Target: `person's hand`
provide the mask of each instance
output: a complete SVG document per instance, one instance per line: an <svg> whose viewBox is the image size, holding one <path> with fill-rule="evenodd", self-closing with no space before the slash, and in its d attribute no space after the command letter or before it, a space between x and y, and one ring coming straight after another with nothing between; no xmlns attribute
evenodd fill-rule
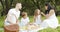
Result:
<svg viewBox="0 0 60 32"><path fill-rule="evenodd" d="M19 22L19 20L17 20L16 23L17 25Z"/></svg>
<svg viewBox="0 0 60 32"><path fill-rule="evenodd" d="M41 12L42 15L45 13Z"/></svg>
<svg viewBox="0 0 60 32"><path fill-rule="evenodd" d="M48 13L46 16L46 19L49 18Z"/></svg>

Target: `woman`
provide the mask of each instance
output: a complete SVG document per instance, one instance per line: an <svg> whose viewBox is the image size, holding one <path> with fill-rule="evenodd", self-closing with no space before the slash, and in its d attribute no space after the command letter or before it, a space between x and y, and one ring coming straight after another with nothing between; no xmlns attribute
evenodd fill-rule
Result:
<svg viewBox="0 0 60 32"><path fill-rule="evenodd" d="M45 4L45 10L46 8L45 15L42 11L41 13L42 15L46 17L46 18L43 22L41 26L41 27L46 28L48 27L53 28L57 28L58 24L58 20L55 14L55 10L52 8L50 4Z"/></svg>

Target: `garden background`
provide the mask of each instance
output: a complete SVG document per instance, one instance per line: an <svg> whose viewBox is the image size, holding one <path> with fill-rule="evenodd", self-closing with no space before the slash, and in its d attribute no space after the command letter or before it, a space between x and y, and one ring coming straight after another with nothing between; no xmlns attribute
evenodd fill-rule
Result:
<svg viewBox="0 0 60 32"><path fill-rule="evenodd" d="M0 32L4 32L3 28L4 26L4 21L9 10L10 9L15 7L16 3L19 3L17 2L22 3L22 9L19 11L23 12L23 11L27 12L30 19L30 22L33 22L32 18L33 20L34 10L38 8L39 9L43 12L45 11L44 7L45 3L50 3L55 9L56 15L59 21L60 24L60 0L0 0ZM55 28L57 29L54 29L48 28L37 32L60 32L60 27ZM43 15L42 17L43 21L45 17ZM20 21L21 16L19 19Z"/></svg>

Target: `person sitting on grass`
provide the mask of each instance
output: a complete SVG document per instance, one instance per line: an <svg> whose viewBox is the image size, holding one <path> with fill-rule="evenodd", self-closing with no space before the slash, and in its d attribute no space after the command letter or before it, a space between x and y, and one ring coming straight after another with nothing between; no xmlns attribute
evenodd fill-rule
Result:
<svg viewBox="0 0 60 32"><path fill-rule="evenodd" d="M22 17L20 23L20 28L23 29L24 30L21 30L19 31L22 32L24 31L25 32L28 30L25 30L24 29L26 29L26 27L29 23L30 22L29 17L28 17L26 12L22 12Z"/></svg>
<svg viewBox="0 0 60 32"><path fill-rule="evenodd" d="M34 20L32 24L31 22L29 26L28 24L28 28L29 30L27 31L32 32L38 32L40 30L38 30L40 26L42 21L41 18L40 10L38 9L36 9L34 13L34 19L32 20Z"/></svg>
<svg viewBox="0 0 60 32"><path fill-rule="evenodd" d="M42 21L41 18L40 10L38 9L36 9L34 13L34 22L35 24L40 25Z"/></svg>
<svg viewBox="0 0 60 32"><path fill-rule="evenodd" d="M43 21L42 26L44 28L49 28L47 27L53 28L57 28L58 26L58 20L56 16L54 8L52 8L52 6L48 3L45 4L45 10L46 8L45 15L42 11L41 14L47 18Z"/></svg>

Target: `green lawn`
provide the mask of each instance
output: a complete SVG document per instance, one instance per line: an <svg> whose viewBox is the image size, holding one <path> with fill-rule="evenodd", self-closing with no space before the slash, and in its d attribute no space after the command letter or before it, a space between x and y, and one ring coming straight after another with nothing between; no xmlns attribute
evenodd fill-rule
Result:
<svg viewBox="0 0 60 32"><path fill-rule="evenodd" d="M0 30L0 32L5 32L2 30Z"/></svg>
<svg viewBox="0 0 60 32"><path fill-rule="evenodd" d="M53 29L49 28L39 31L40 32L60 32L60 27L56 28L58 29ZM3 25L5 17L3 16L1 17L0 18L0 28L4 28L3 27L4 23ZM29 16L30 20L30 22L33 22L33 16ZM57 17L59 21L60 24L60 16L57 16ZM0 32L3 32L3 30L1 31L0 29ZM43 20L45 17L42 17Z"/></svg>

